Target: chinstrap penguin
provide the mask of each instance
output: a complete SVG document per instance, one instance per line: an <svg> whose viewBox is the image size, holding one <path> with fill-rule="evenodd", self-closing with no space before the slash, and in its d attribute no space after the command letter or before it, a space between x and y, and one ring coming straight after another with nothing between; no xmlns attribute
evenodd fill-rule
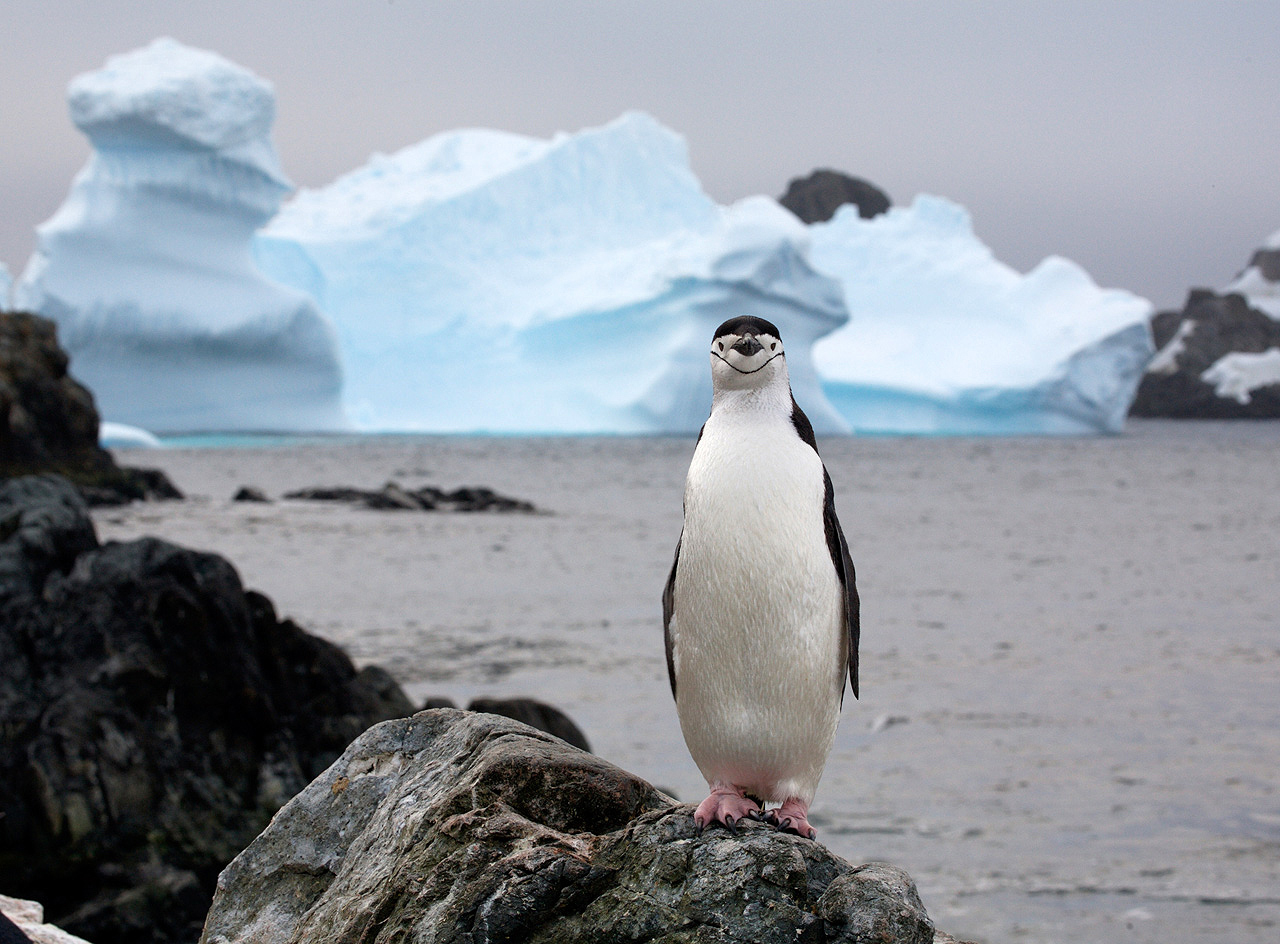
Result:
<svg viewBox="0 0 1280 944"><path fill-rule="evenodd" d="M684 492L684 524L663 597L664 632L669 676L685 741L711 792L693 814L698 830L716 821L730 828L744 816L766 820L783 829L814 838L807 814L832 745L842 703L846 670L856 699L858 692L859 603L853 566L835 509L831 480L817 452L812 425L792 396L782 341L773 323L746 315L726 321L716 331L710 353L713 388L711 413L698 436Z"/></svg>

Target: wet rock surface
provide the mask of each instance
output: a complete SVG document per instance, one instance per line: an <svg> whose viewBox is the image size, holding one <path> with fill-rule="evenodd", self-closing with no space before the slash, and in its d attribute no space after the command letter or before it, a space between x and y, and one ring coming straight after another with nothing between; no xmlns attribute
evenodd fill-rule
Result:
<svg viewBox="0 0 1280 944"><path fill-rule="evenodd" d="M222 872L201 944L418 940L436 942L705 942L932 942L935 933L908 875L878 863L856 868L815 843L755 822L742 823L736 835L717 828L696 835L689 807L678 805L641 779L525 725L489 714L437 709L371 728L274 818L270 827Z"/></svg>
<svg viewBox="0 0 1280 944"><path fill-rule="evenodd" d="M51 921L93 942L189 942L198 936L218 871L254 838L281 805L328 766L357 735L376 722L410 713L413 705L386 672L371 666L359 672L341 650L277 616L270 599L244 588L227 560L151 538L99 545L84 499L69 481L50 475L0 481L0 867L0 890L44 903Z"/></svg>
<svg viewBox="0 0 1280 944"><path fill-rule="evenodd" d="M51 472L67 476L78 484L91 505L123 504L133 500L182 498L181 494L159 470L121 468L99 444L99 416L91 392L70 376L68 356L58 343L54 322L36 315L17 312L0 312L0 478Z"/></svg>
<svg viewBox="0 0 1280 944"><path fill-rule="evenodd" d="M319 501L333 501L355 504L378 510L446 511L471 512L535 512L535 507L529 502L501 495L486 487L463 487L450 491L428 486L413 490L404 488L395 482L388 482L382 489L374 491L345 486L329 487L310 487L289 492L284 495L285 499Z"/></svg>

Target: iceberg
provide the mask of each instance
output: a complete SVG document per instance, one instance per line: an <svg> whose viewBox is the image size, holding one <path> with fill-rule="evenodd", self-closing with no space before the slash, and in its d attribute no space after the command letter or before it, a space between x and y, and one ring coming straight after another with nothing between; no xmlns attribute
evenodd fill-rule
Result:
<svg viewBox="0 0 1280 944"><path fill-rule="evenodd" d="M845 326L817 342L813 356L826 396L856 433L1064 434L1120 431L1144 369L1154 352L1149 323L1154 306L1127 291L1100 289L1080 266L1062 257L1049 257L1024 276L998 260L974 234L967 210L938 196L919 195L909 207L897 207L873 219L860 219L856 207L842 207L829 222L810 225L812 265L840 280L851 317Z"/></svg>
<svg viewBox="0 0 1280 944"><path fill-rule="evenodd" d="M101 422L99 429L99 444L102 448L115 449L161 448L163 444L157 437L145 430L124 424L109 422Z"/></svg>
<svg viewBox="0 0 1280 944"><path fill-rule="evenodd" d="M72 120L94 148L61 208L39 228L37 249L15 288L15 306L53 318L78 378L92 388L104 419L160 432L214 431L335 430L349 427L341 407L340 359L333 329L306 294L271 282L253 264L250 245L253 232L272 217L290 190L269 137L275 106L273 89L254 74L216 55L163 38L140 50L109 59L104 69L74 78L67 91Z"/></svg>
<svg viewBox="0 0 1280 944"><path fill-rule="evenodd" d="M707 197L690 168L684 140L643 113L629 113L604 126L545 140L483 129L444 133L368 164L321 189L300 191L254 240L255 260L267 276L312 295L335 326L343 357L347 413L364 430L526 433L694 433L706 418L711 396L707 351L716 325L746 312L783 325L794 393L820 432L843 432L849 428L823 396L810 354L812 344L847 321L839 283L810 266L807 227L771 199L755 196L725 208Z"/></svg>

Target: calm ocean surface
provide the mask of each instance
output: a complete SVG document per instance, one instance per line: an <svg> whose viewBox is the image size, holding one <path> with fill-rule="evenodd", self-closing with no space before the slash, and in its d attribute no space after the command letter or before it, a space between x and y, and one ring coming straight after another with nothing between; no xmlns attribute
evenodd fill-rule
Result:
<svg viewBox="0 0 1280 944"><path fill-rule="evenodd" d="M986 942L1274 942L1280 930L1280 423L1143 423L1119 437L1076 439L872 438L821 442L855 560L863 603L862 700L846 699L841 729L811 816L821 841L850 861L888 860L910 871L940 929ZM583 727L598 754L695 803L705 789L681 741L663 659L660 596L681 524L681 491L692 439L387 437L184 441L162 451L121 453L124 463L164 467L190 500L98 512L102 539L155 535L223 554L288 617L345 647L358 662L385 665L414 696L529 695L561 706ZM535 503L545 514L507 516L380 512L292 500L257 506L229 501L239 485L255 485L271 496L308 485L380 486L392 478L407 486L485 485Z"/></svg>

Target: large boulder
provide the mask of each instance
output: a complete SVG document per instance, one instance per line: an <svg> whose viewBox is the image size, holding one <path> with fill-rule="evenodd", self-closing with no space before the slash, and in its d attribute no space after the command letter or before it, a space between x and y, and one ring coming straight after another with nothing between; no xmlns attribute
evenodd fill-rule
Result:
<svg viewBox="0 0 1280 944"><path fill-rule="evenodd" d="M197 937L220 869L260 832L281 805L333 762L352 739L376 722L410 713L413 705L385 672L373 667L358 671L340 649L279 618L267 597L244 590L233 567L223 558L150 538L100 546L81 494L62 477L40 476L0 481L0 890L43 902L53 922L96 943L189 944Z"/></svg>
<svg viewBox="0 0 1280 944"><path fill-rule="evenodd" d="M934 942L934 929L908 875L886 864L853 867L816 843L752 821L741 824L736 835L715 827L698 836L688 806L682 806L632 774L521 723L487 714L437 708L371 728L274 818L271 825L222 872L201 944L258 944L416 941L437 944L672 942Z"/></svg>
<svg viewBox="0 0 1280 944"><path fill-rule="evenodd" d="M23 312L0 312L0 478L49 472L65 475L77 482L95 503L111 503L138 498L174 498L182 496L158 470L122 469L99 443L100 418L92 394L68 372L69 357L59 344L55 324L46 318Z"/></svg>

